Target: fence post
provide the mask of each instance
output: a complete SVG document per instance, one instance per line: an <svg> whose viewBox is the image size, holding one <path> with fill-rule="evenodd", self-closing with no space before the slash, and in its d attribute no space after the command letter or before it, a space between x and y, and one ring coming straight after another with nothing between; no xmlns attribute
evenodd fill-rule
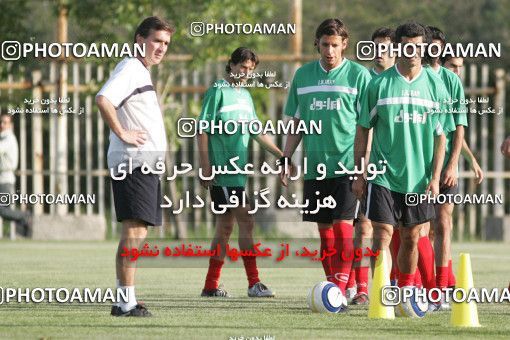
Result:
<svg viewBox="0 0 510 340"><path fill-rule="evenodd" d="M43 131L41 114L37 113L32 113L32 164L33 168L32 185L34 193L43 193L44 188L43 183L43 142L42 133ZM42 77L41 70L32 71L32 81L33 85L32 94L32 98L42 99L42 89L40 84ZM39 215L43 214L43 206L39 203L33 205L33 211L34 215ZM34 109L39 110L41 109L41 105L40 102L34 104Z"/></svg>

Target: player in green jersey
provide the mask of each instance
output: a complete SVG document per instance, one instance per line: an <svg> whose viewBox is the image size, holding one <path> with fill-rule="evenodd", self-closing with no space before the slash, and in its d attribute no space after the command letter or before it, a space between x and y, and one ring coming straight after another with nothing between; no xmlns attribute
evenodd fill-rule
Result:
<svg viewBox="0 0 510 340"><path fill-rule="evenodd" d="M443 81L449 93L452 104L453 114L452 114L456 127L455 131L446 135L446 150L440 186L440 193L446 195L454 195L458 193L458 163L461 152L465 143L464 136L464 126L468 126L467 117L467 108L463 102L465 101L464 92L460 78L454 73L440 65L440 61L439 57L431 58L430 65L431 69L439 75ZM449 287L455 286L455 277L453 273L451 255L451 235L453 226L452 215L454 207L452 198L451 202L435 205L436 213L436 217L432 222L434 234L434 242L436 269L436 286L441 289ZM432 34L432 42L438 44L442 49L446 42L445 35L439 28L430 26L428 27ZM436 305L438 310L448 310L450 307L443 297L441 303Z"/></svg>
<svg viewBox="0 0 510 340"><path fill-rule="evenodd" d="M361 166L361 157L366 154L368 131L373 127L373 138L370 162L376 164L386 161L386 171L372 179L368 186L366 215L372 222L374 230L374 249L387 251L393 232L393 226L400 225L401 242L398 257L399 272L398 285L402 287L414 286L414 281L418 260L417 246L421 229L434 217L433 205L426 200L422 202L420 194L438 195L441 170L444 159L445 137L443 130L448 132L455 129L451 115L447 115L446 101L448 93L439 77L423 68L420 47L422 43L429 43L426 28L422 25L411 22L398 27L396 31L396 41L415 54L411 56L398 58L397 64L370 82L362 102L362 107L356 135L355 154L357 167ZM353 191L360 199L365 191L366 179L359 179L353 183Z"/></svg>
<svg viewBox="0 0 510 340"><path fill-rule="evenodd" d="M208 271L202 296L230 297L228 293L218 284L226 253L226 247L236 220L239 226L239 246L242 251L252 251L254 246L253 237L254 220L253 215L249 214L251 207L245 192L246 174L224 174L216 176L211 180L207 179L212 176L212 166L226 166L228 170L236 170L231 160L238 156L236 163L240 169L244 169L248 161L248 144L250 137L255 139L265 149L280 159L282 153L266 135L251 135L243 131L238 124L241 121L249 121L258 120L250 94L243 86L259 62L255 53L247 48L241 47L233 52L226 66L226 77L214 83L205 96L201 113L199 119L209 122L209 127L205 132L198 135L198 142L200 165L203 175L201 182L202 186L210 190L214 213L221 205L230 204L235 198L240 205L227 208L216 216L216 232L211 245L211 250L216 250L219 244L222 253L210 258ZM274 297L274 293L265 285L260 282L255 256L242 256L248 280L248 297ZM227 128L223 131L210 128L213 124L226 126L230 121L239 127L230 134L226 134Z"/></svg>
<svg viewBox="0 0 510 340"><path fill-rule="evenodd" d="M377 76L381 73L394 65L395 61L395 56L391 54L387 51L382 53L377 53L374 62L374 67L371 68L370 71L372 78ZM380 45L389 45L395 42L395 30L390 28L385 27L381 27L374 31L372 35L371 40L376 44L376 48L380 49L379 48Z"/></svg>
<svg viewBox="0 0 510 340"><path fill-rule="evenodd" d="M360 98L370 78L369 70L343 56L348 44L349 36L345 25L340 19L327 19L318 26L315 36L315 43L321 59L304 65L297 70L294 76L285 108L285 114L293 119L296 125L301 119L308 123L312 121L322 122L322 134L288 134L284 150L284 156L290 159L302 139L307 163L307 172L304 177L304 200L308 200L309 204L302 220L317 223L321 239L321 251L331 247L336 250L335 256L323 258L322 263L327 279L337 284L344 295L353 262L342 260L342 253L348 257L353 251L353 223L358 202L350 190L351 182L348 175L339 173L339 161L348 169L354 169L353 149ZM336 203L336 208L318 208L318 201L329 196L333 197ZM311 214L306 212L319 209L317 213ZM326 169L319 173L318 166ZM282 179L287 175L282 172Z"/></svg>
<svg viewBox="0 0 510 340"><path fill-rule="evenodd" d="M352 295L352 304L359 305L363 305L368 304L368 274L370 263L369 258L364 257L361 261L353 264L353 268L355 275L351 272L347 286L347 299ZM354 244L356 248L372 247L373 229L370 220L364 216L363 212L365 211L366 201L364 197L361 201L360 207L355 224L355 239ZM395 64L395 57L390 54L386 48L387 51L377 53L372 67L370 71L372 78L376 77L381 73ZM387 27L382 27L375 30L370 38L375 44L376 49L380 51L381 45L388 45L394 43L395 34L395 30ZM370 130L368 138L368 148L365 158L367 164L370 157L370 148L372 137L372 130Z"/></svg>
<svg viewBox="0 0 510 340"><path fill-rule="evenodd" d="M467 143L465 137L464 139L462 149L462 154L464 158L468 161L469 165L475 176L477 184L481 184L484 178L484 173L472 151L469 147ZM464 59L461 57L447 55L441 59L442 66L456 74L459 78L460 76L461 70L464 64Z"/></svg>

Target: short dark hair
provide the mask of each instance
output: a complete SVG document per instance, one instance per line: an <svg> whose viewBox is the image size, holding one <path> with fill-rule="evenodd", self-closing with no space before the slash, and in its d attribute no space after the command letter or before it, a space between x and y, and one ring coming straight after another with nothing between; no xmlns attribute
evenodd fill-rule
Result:
<svg viewBox="0 0 510 340"><path fill-rule="evenodd" d="M348 30L345 24L339 19L335 18L331 18L323 21L316 29L314 45L317 47L318 51L320 51L319 49L318 42L323 35L331 36L335 35L340 36L344 39L347 39L349 36Z"/></svg>
<svg viewBox="0 0 510 340"><path fill-rule="evenodd" d="M429 30L423 25L416 22L408 22L397 27L395 34L395 43L402 43L402 37L409 37L413 38L416 37L423 36L423 43L431 43L431 35Z"/></svg>
<svg viewBox="0 0 510 340"><path fill-rule="evenodd" d="M235 65L242 63L248 60L250 60L255 63L255 66L257 66L259 62L259 60L257 56L253 51L248 48L244 47L238 47L231 55L226 65L226 72L229 73L231 72L231 68L230 65L231 63Z"/></svg>
<svg viewBox="0 0 510 340"><path fill-rule="evenodd" d="M134 37L134 42L136 43L137 36L139 35L144 38L147 38L150 34L151 30L159 31L163 30L172 34L176 31L171 25L171 24L164 20L156 16L152 16L146 18L140 23L135 32Z"/></svg>
<svg viewBox="0 0 510 340"><path fill-rule="evenodd" d="M336 35L340 36L344 38L348 38L349 34L346 26L340 19L334 18L324 20L316 29L315 37L318 41L324 35L329 35L327 36Z"/></svg>
<svg viewBox="0 0 510 340"><path fill-rule="evenodd" d="M440 40L443 46L446 42L446 38L444 32L439 29L439 28L432 26L428 26L429 31L430 29L431 35L431 39L433 39Z"/></svg>
<svg viewBox="0 0 510 340"><path fill-rule="evenodd" d="M441 56L440 59L441 64L443 65L448 61L451 59L456 58L463 58L462 56L458 56L454 54L447 53L447 54Z"/></svg>
<svg viewBox="0 0 510 340"><path fill-rule="evenodd" d="M391 28L386 27L382 27L377 29L372 33L371 40L373 41L377 38L389 38L391 42L395 42L395 30Z"/></svg>

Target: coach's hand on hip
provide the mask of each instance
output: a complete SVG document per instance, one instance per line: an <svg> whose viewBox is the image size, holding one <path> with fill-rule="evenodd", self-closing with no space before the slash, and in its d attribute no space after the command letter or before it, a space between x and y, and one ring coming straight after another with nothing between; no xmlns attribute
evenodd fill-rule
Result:
<svg viewBox="0 0 510 340"><path fill-rule="evenodd" d="M144 145L147 140L147 133L146 131L138 130L123 130L123 131L119 136L120 139L125 142L125 143L134 145L138 147L139 146Z"/></svg>

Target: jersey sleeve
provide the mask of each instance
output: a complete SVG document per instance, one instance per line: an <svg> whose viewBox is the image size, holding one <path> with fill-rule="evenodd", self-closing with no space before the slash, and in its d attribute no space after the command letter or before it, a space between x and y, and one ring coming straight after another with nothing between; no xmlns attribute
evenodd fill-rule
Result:
<svg viewBox="0 0 510 340"><path fill-rule="evenodd" d="M356 99L356 103L357 121L358 119L359 121L361 108L362 98L372 77L370 73L367 69L363 68L360 73L357 86L358 92Z"/></svg>
<svg viewBox="0 0 510 340"><path fill-rule="evenodd" d="M213 85L206 93L202 105L202 109L200 114L198 120L204 120L210 122L215 121L221 102L221 89ZM210 132L210 128L211 124L209 124L205 130L206 132Z"/></svg>
<svg viewBox="0 0 510 340"><path fill-rule="evenodd" d="M434 120L435 124L434 130L436 136L443 134L447 135L449 133L456 130L456 126L453 118L451 100L450 95L447 90L443 82L444 81L438 81L435 88L439 109L434 113L436 116Z"/></svg>
<svg viewBox="0 0 510 340"><path fill-rule="evenodd" d="M462 125L468 127L467 114L467 108L465 102L465 96L462 84L459 77L455 76L453 82L452 97L456 100L453 106L453 115L454 121L456 126Z"/></svg>
<svg viewBox="0 0 510 340"><path fill-rule="evenodd" d="M133 92L137 90L136 81L136 69L132 66L134 66L130 60L126 60L126 61L119 63L116 67L108 80L97 94L97 96L104 96L113 104L115 108L118 108L124 100L130 96Z"/></svg>
<svg viewBox="0 0 510 340"><path fill-rule="evenodd" d="M360 110L359 115L358 124L366 128L372 128L375 124L377 120L377 87L376 83L373 78L369 83L361 97Z"/></svg>
<svg viewBox="0 0 510 340"><path fill-rule="evenodd" d="M296 80L297 76L295 75L290 88L286 103L284 112L286 116L287 116L300 119L299 104L297 90L297 82Z"/></svg>

